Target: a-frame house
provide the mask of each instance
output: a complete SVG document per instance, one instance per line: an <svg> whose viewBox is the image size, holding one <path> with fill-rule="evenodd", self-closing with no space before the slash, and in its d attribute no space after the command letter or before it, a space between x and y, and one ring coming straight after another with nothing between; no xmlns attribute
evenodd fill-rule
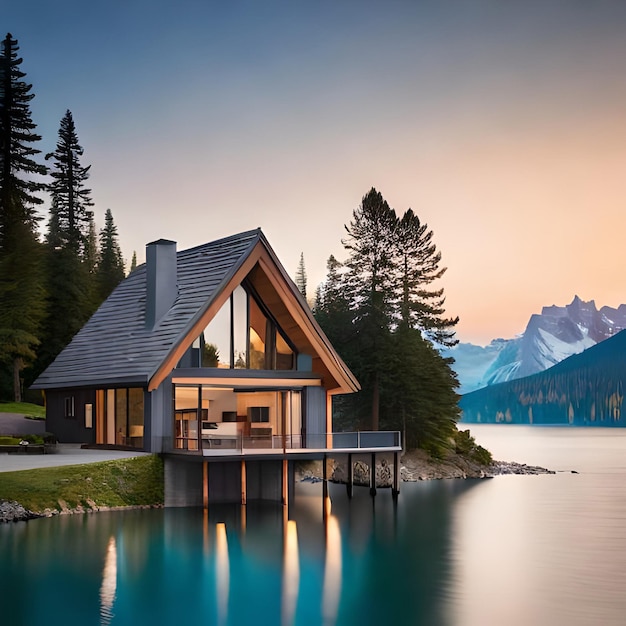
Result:
<svg viewBox="0 0 626 626"><path fill-rule="evenodd" d="M295 458L317 458L331 450L338 452L400 451L398 433L332 433L331 410L332 395L358 391L359 384L319 327L304 299L283 268L262 232L258 229L178 252L173 241L161 240L146 245L146 263L131 273L115 290L55 360L31 387L46 392L46 428L64 442L78 442L92 445L128 447L166 455L166 500L171 504L200 504L211 492L213 500L235 500L250 497L285 500Z"/></svg>

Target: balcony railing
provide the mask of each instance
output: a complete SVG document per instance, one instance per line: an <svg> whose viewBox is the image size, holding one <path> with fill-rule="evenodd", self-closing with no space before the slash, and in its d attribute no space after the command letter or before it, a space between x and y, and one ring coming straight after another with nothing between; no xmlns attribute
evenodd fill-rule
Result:
<svg viewBox="0 0 626 626"><path fill-rule="evenodd" d="M260 453L272 453L321 450L352 451L367 451L379 449L401 449L400 431L358 431L356 432L338 432L328 434L245 436L241 434L229 436L211 436L201 439L201 450L197 439L179 438L174 439L174 452L188 452L206 455Z"/></svg>

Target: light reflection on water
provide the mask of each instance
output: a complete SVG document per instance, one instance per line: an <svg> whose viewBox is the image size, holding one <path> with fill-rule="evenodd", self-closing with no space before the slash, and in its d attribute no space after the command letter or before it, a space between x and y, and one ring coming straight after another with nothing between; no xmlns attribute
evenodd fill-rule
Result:
<svg viewBox="0 0 626 626"><path fill-rule="evenodd" d="M485 431L477 438L496 451L496 456L552 466L547 450L565 462L564 450L574 449L580 474L561 473L551 476L507 476L480 481L438 481L404 484L397 505L384 489L372 500L366 488L356 490L354 499L349 501L342 486L331 486L332 510L323 510L320 485L299 485L288 523L280 505L212 506L207 513L200 510L134 511L56 518L0 527L0 591L3 601L3 623L20 625L159 624L199 623L233 625L245 624L354 625L399 623L425 626L622 624L626 610L626 472L616 471L626 454L626 431L611 438L592 433L588 439L576 429L562 431L569 444L544 429ZM509 455L511 432L515 433L519 446ZM497 453L507 447L507 456Z"/></svg>
<svg viewBox="0 0 626 626"><path fill-rule="evenodd" d="M113 616L112 609L116 594L117 584L117 562L116 541L113 535L109 541L107 548L102 576L102 584L100 590L100 605L101 624L104 626L110 624Z"/></svg>

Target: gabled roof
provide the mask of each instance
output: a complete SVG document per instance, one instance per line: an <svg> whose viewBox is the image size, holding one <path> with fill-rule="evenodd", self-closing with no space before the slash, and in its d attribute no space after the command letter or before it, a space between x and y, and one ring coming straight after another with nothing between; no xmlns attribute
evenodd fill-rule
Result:
<svg viewBox="0 0 626 626"><path fill-rule="evenodd" d="M176 253L178 294L172 306L151 330L146 328L146 265L141 265L119 285L68 345L32 385L32 389L47 389L95 386L102 387L120 385L156 387L167 377L182 355L221 307L232 291L255 268L262 267L265 274L271 274L271 280L290 315L302 330L308 347L313 349L324 373L332 378L337 391L349 392L359 389L358 382L334 350L314 319L308 306L280 263L260 229L256 229Z"/></svg>

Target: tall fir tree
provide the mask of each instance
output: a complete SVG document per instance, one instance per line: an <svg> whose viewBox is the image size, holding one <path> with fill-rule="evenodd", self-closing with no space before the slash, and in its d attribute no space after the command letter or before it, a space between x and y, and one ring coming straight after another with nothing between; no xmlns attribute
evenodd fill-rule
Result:
<svg viewBox="0 0 626 626"><path fill-rule="evenodd" d="M91 191L84 185L89 175L90 166L82 166L80 160L84 150L79 143L72 114L69 109L61 120L56 150L46 155L46 159L53 159L51 174L53 181L49 186L51 198L50 216L46 238L46 259L47 311L42 344L37 365L37 371L43 371L69 342L87 320L93 311L93 279L89 271L92 263L89 241L90 226L93 221Z"/></svg>
<svg viewBox="0 0 626 626"><path fill-rule="evenodd" d="M89 219L89 221L84 259L89 274L93 276L95 274L97 267L99 258L98 237L94 218L92 213Z"/></svg>
<svg viewBox="0 0 626 626"><path fill-rule="evenodd" d="M86 257L90 221L93 215L89 209L93 204L90 190L84 185L89 177L90 166L81 166L80 159L84 151L79 143L74 121L71 112L67 110L60 123L56 151L46 154L46 159L53 159L51 174L53 181L49 186L52 202L48 243L56 247L70 248L78 257Z"/></svg>
<svg viewBox="0 0 626 626"><path fill-rule="evenodd" d="M398 313L401 322L412 328L418 329L430 340L437 344L449 347L456 345L454 329L460 318L445 318L445 300L443 288L430 290L429 285L443 276L448 268L440 267L441 255L433 241L433 231L428 229L428 224L422 224L419 217L409 208L398 222L394 239L396 293Z"/></svg>
<svg viewBox="0 0 626 626"><path fill-rule="evenodd" d="M295 277L295 283L298 289L303 296L306 301L307 298L307 276L305 268L304 257L303 253L301 253Z"/></svg>
<svg viewBox="0 0 626 626"><path fill-rule="evenodd" d="M420 446L438 454L451 446L459 413L456 390L458 383L448 361L440 356L432 342L451 344L455 341L452 329L457 320L443 318L443 290L431 290L430 285L446 271L440 268L441 256L434 245L432 232L409 209L400 220L377 191L373 188L364 198L346 229L349 237L344 243L349 255L344 267L331 256L326 279L318 290L314 311L316 318L362 385L362 390L333 404L333 418L339 428L382 427L403 430L408 447Z"/></svg>
<svg viewBox="0 0 626 626"><path fill-rule="evenodd" d="M3 363L0 391L4 394L10 393L17 402L21 399L21 379L23 368L35 359L35 350L40 341L39 334L44 310L43 303L44 293L40 246L37 233L38 216L36 207L44 201L36 195L45 185L37 180L37 176L46 174L46 167L33 158L41 151L33 146L42 138L35 132L36 126L31 119L30 102L34 96L31 92L32 86L24 81L25 73L20 70L22 60L18 55L18 43L9 32L2 42L0 53L0 359Z"/></svg>
<svg viewBox="0 0 626 626"><path fill-rule="evenodd" d="M111 210L107 209L105 216L105 226L100 232L99 238L100 244L99 261L96 273L99 301L101 302L108 297L113 290L125 276L123 259L118 241L118 236L117 229L114 222Z"/></svg>
<svg viewBox="0 0 626 626"><path fill-rule="evenodd" d="M18 43L9 32L2 42L0 53L0 253L9 251L10 247L16 243L16 235L13 229L18 229L23 236L22 225L27 225L32 232L36 232L37 224L41 218L37 215L36 206L42 204L43 200L35 194L44 189L45 184L34 179L33 175L46 175L47 168L32 158L41 152L32 145L41 140L41 136L35 133L36 126L31 119L30 102L35 96L31 93L32 86L23 80L26 75L19 68L23 60L18 55Z"/></svg>
<svg viewBox="0 0 626 626"><path fill-rule="evenodd" d="M137 267L137 256L136 251L133 251L130 268L129 270L129 274L133 272Z"/></svg>
<svg viewBox="0 0 626 626"><path fill-rule="evenodd" d="M393 285L390 279L393 268L393 241L397 220L395 213L376 189L372 188L363 198L360 206L354 211L352 220L346 228L347 237L343 242L349 256L346 265L348 272L346 276L348 292L354 317L355 341L350 351L353 364L363 388L360 398L365 400L365 405L360 408L364 415L369 414L371 430L378 430L380 418L380 394L389 370L387 362L389 342L392 325Z"/></svg>

